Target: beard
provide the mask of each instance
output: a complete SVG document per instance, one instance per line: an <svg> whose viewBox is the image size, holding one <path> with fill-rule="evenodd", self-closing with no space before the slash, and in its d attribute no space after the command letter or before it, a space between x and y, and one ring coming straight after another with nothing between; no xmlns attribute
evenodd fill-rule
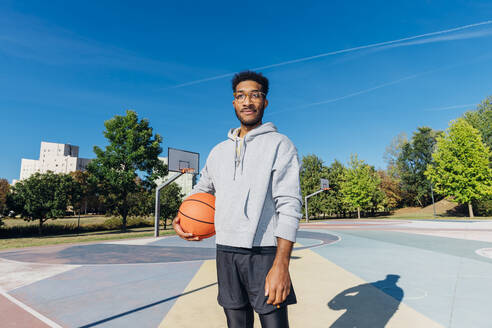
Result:
<svg viewBox="0 0 492 328"><path fill-rule="evenodd" d="M264 104L262 104L261 107L255 109L257 112L259 114L255 117L248 120L245 119L240 116L240 110L239 113L236 109L235 112L236 116L240 123L245 126L250 127L257 125L259 123L261 123L264 112Z"/></svg>

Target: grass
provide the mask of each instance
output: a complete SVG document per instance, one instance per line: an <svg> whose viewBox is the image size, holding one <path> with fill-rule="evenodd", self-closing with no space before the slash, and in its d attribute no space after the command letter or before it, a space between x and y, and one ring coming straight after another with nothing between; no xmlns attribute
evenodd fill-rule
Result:
<svg viewBox="0 0 492 328"><path fill-rule="evenodd" d="M19 218L11 219L13 218L7 218L3 219L4 225L3 227L31 226L39 226L39 221L31 221L29 222ZM95 224L102 224L109 218L104 216L99 216L85 215L80 217L80 225L85 226ZM78 217L63 217L65 218L53 219L49 219L43 224L50 225L70 225L78 223Z"/></svg>
<svg viewBox="0 0 492 328"><path fill-rule="evenodd" d="M390 220L398 219L402 219L409 220L407 219L418 220L435 220L437 221L442 220L469 221L485 221L492 220L492 217L475 217L472 219L466 216L442 216L438 215L434 217L435 216L429 215L400 215L398 216L389 216L381 217L379 218L386 219L392 219Z"/></svg>
<svg viewBox="0 0 492 328"><path fill-rule="evenodd" d="M366 219L375 220L427 220L440 221L438 220L447 221L488 221L492 220L492 217L475 217L471 219L465 216L441 216L439 215L435 217L431 215L422 215L406 214L408 215L389 216L367 217L362 217L361 219L353 218L334 218L336 217L328 218L310 218L309 221L312 222L320 221L343 220L368 220ZM300 223L306 223L306 220L304 218L300 220Z"/></svg>
<svg viewBox="0 0 492 328"><path fill-rule="evenodd" d="M104 216L85 215L80 217L80 231L77 227L78 223L78 217L66 217L53 220L49 219L43 225L43 235L39 236L37 230L39 225L39 221L33 221L29 222L16 218L17 219L8 218L3 220L4 224L0 229L0 249L18 248L61 244L70 243L81 243L99 241L135 238L150 237L154 235L153 218L128 218L128 225L132 225L127 228L127 232L123 233L120 228L121 218L111 218ZM174 230L170 229L171 223L169 219L167 230L160 230L162 235L167 235L174 234Z"/></svg>
<svg viewBox="0 0 492 328"><path fill-rule="evenodd" d="M16 238L0 239L0 249L20 248L29 247L61 244L74 243L84 243L88 242L112 240L136 238L151 237L154 235L154 228L138 228L127 230L127 232L123 233L119 230L99 232L90 232L77 235L69 235L47 236L23 238ZM174 230L160 230L160 236L175 234Z"/></svg>
<svg viewBox="0 0 492 328"><path fill-rule="evenodd" d="M43 231L42 235L48 236L87 233L91 232L102 231L117 230L122 228L122 222L121 218L115 217L93 216L86 216L80 218L80 228L78 225L78 218L70 217L55 219L56 220L49 219L43 223ZM22 219L7 219L2 227L0 227L0 238L39 237L39 220L27 222ZM154 222L153 218L147 217L127 217L127 229L150 227L154 227Z"/></svg>

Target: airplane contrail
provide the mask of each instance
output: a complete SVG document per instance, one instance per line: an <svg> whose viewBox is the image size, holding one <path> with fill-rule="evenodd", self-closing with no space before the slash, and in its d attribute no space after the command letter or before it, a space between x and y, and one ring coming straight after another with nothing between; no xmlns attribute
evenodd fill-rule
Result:
<svg viewBox="0 0 492 328"><path fill-rule="evenodd" d="M443 107L433 108L426 109L423 111L442 111L451 109L455 109L468 107L477 106L477 105L475 102L474 104L470 104L456 105Z"/></svg>
<svg viewBox="0 0 492 328"><path fill-rule="evenodd" d="M492 24L492 20L466 25L444 30L407 37L399 39L387 41L339 50L291 60L285 61L278 63L257 67L250 69L255 71L293 64L313 60L319 58L340 54L352 52L360 50L384 46L416 39L439 35L455 32L480 26L488 25ZM232 76L237 72L232 72L206 78L183 83L168 88L166 89L178 88L197 84L210 81Z"/></svg>
<svg viewBox="0 0 492 328"><path fill-rule="evenodd" d="M342 100L350 98L363 94L371 92L375 90L383 88L397 84L402 82L420 77L425 75L447 70L458 67L463 66L463 64L453 64L434 69L420 72L410 75L394 80L383 83L375 86L350 93L345 95L333 98L310 103L281 110L270 112L265 113L265 116L286 112L303 109L316 106L321 105L332 103ZM477 104L467 104L463 105L458 105L450 107L443 108L429 109L432 110L444 110L448 109L465 107L470 106L474 106ZM487 55L483 55L475 58L474 62L491 57Z"/></svg>
<svg viewBox="0 0 492 328"><path fill-rule="evenodd" d="M296 110L301 109L307 108L311 107L335 102L362 94L366 93L382 88L396 84L408 80L413 79L428 73L435 71L434 69L433 71L429 71L415 74L411 75L395 80L391 81L369 88L361 90L342 96L322 101L310 103L308 104L282 110L271 112L265 113L265 116Z"/></svg>

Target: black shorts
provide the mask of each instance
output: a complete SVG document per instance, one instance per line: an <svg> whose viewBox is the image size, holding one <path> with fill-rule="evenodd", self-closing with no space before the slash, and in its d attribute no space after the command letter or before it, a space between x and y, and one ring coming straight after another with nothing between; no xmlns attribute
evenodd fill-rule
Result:
<svg viewBox="0 0 492 328"><path fill-rule="evenodd" d="M218 303L223 307L227 309L239 309L244 307L249 303L257 313L262 314L270 313L276 309L275 305L265 303L268 299L264 291L266 277L273 264L276 252L276 247L254 247L251 249L231 247L229 246L217 245L217 255L216 259L218 280ZM297 303L293 287L291 286L290 292L285 301L279 305L284 306Z"/></svg>

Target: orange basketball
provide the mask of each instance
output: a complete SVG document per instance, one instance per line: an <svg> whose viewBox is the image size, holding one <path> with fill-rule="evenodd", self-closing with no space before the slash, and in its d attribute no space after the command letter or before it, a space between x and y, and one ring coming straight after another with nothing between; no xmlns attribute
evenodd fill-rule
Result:
<svg viewBox="0 0 492 328"><path fill-rule="evenodd" d="M193 233L193 235L203 239L208 238L215 235L214 219L215 211L215 198L213 195L206 193L199 193L188 196L182 203L179 209L178 216L180 219L180 224L183 230L183 231Z"/></svg>

